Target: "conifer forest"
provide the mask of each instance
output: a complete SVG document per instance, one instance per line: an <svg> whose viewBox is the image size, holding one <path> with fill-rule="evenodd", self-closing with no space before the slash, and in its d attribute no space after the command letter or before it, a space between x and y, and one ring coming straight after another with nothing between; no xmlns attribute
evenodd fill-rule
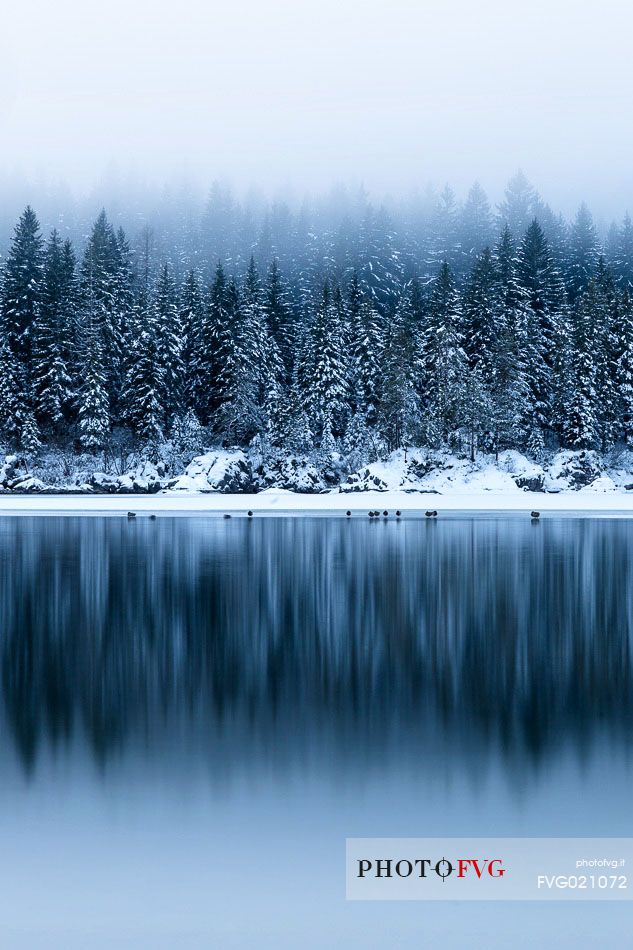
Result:
<svg viewBox="0 0 633 950"><path fill-rule="evenodd" d="M341 458L372 461L402 447L425 446L469 454L516 449L532 457L557 448L608 450L633 438L633 226L628 214L602 234L585 204L567 221L543 202L525 176L519 172L509 181L503 202L493 207L477 184L460 203L449 188L384 207L372 204L363 192L292 208L278 201L250 209L217 184L199 215L170 217L127 233L103 210L83 237L59 226L47 230L30 206L20 215L1 264L0 429L4 449L32 457L56 447L78 455L100 455L125 444L152 457L165 442L190 446L261 447L281 455L340 454Z"/></svg>

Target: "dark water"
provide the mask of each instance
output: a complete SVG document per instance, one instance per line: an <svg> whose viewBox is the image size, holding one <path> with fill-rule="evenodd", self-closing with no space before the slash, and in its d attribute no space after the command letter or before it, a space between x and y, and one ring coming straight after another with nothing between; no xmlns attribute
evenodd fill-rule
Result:
<svg viewBox="0 0 633 950"><path fill-rule="evenodd" d="M192 519L0 518L0 679L2 694L0 753L0 946L5 947L417 947L441 941L443 947L594 946L630 935L631 911L624 905L510 905L346 904L344 900L344 838L365 835L633 835L633 523L627 520L490 518L378 523L322 519L217 520Z"/></svg>

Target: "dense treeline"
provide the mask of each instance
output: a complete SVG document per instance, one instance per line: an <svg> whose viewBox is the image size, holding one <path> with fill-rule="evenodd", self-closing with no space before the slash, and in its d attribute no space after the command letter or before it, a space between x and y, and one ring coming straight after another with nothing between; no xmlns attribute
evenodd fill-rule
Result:
<svg viewBox="0 0 633 950"><path fill-rule="evenodd" d="M1 273L0 426L5 443L33 455L43 443L71 445L95 453L122 436L151 447L165 439L265 445L289 453L341 451L360 460L410 444L497 451L515 447L534 454L553 446L606 449L633 437L633 227L628 214L601 244L588 209L583 204L571 225L552 213L519 172L511 182L496 216L476 184L461 208L448 189L435 199L431 211L416 221L415 207L395 223L365 202L361 214L348 217L334 229L312 227L305 215L275 208L264 218L257 245L249 247L240 206L213 195L202 223L183 241L157 262L147 229L144 243L132 250L124 233L100 213L80 255L56 230L44 239L35 212L28 207L19 220ZM192 244L211 234L216 255L213 272Z"/></svg>

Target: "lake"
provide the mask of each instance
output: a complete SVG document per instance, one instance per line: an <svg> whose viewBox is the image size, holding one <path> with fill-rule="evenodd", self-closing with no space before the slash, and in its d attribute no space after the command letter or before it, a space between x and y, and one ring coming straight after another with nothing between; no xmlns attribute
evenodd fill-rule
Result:
<svg viewBox="0 0 633 950"><path fill-rule="evenodd" d="M630 904L345 903L345 837L350 836L615 836L633 834L633 520L487 516L428 519L159 517L145 518L6 517L0 519L0 816L0 945L4 948L352 948L618 946L631 927Z"/></svg>

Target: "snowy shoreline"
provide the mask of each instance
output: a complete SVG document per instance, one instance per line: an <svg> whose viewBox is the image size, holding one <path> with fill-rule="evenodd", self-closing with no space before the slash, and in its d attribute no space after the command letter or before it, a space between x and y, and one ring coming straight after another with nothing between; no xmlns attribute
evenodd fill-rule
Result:
<svg viewBox="0 0 633 950"><path fill-rule="evenodd" d="M387 510L389 519L395 519L398 510L403 518L415 516L424 517L426 510L436 510L438 514L465 515L529 514L533 510L552 515L583 516L633 517L633 496L617 492L600 494L590 491L573 491L548 494L527 491L505 492L480 490L447 492L441 494L397 491L367 492L348 494L336 492L317 494L294 493L289 491L269 490L254 494L207 493L203 494L165 493L138 495L86 495L80 494L32 495L0 494L0 516L19 515L127 516L128 511L141 515L165 515L246 516L249 511L258 516L318 516L345 517L348 510L353 517L368 516L368 511L378 511L382 521Z"/></svg>
<svg viewBox="0 0 633 950"><path fill-rule="evenodd" d="M243 515L346 516L346 512L367 517L369 512L380 512L380 516L423 517L426 510L437 510L439 514L498 514L539 512L566 515L590 515L633 517L633 453L627 450L611 466L595 453L561 451L541 465L516 452L506 451L497 458L480 456L475 463L445 452L431 454L421 450L397 451L381 462L371 463L351 473L321 470L310 460L291 457L275 468L256 465L243 451L217 449L195 457L183 470L170 473L165 465L143 462L122 476L95 472L77 476L72 484L50 484L21 471L16 458L8 455L0 471L0 514L52 514L92 515L123 514Z"/></svg>

